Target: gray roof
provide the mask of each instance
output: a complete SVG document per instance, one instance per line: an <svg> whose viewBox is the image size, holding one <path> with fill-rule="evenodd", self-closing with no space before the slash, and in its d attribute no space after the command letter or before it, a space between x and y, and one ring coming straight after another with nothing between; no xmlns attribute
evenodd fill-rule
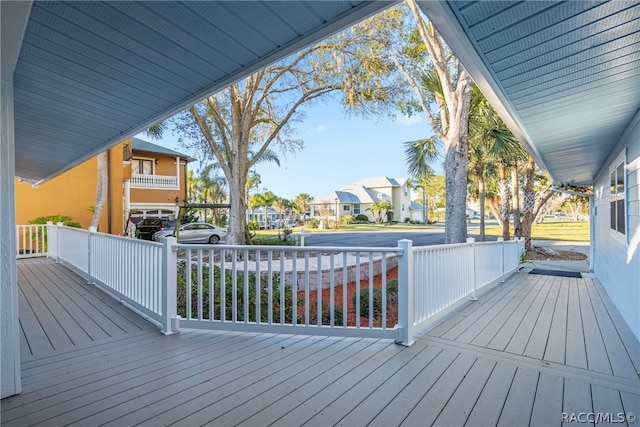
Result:
<svg viewBox="0 0 640 427"><path fill-rule="evenodd" d="M370 188L398 187L402 186L396 179L383 176L377 177L371 177L362 179L355 182L347 185L342 188L344 190L361 187ZM406 181L406 179L403 180Z"/></svg>
<svg viewBox="0 0 640 427"><path fill-rule="evenodd" d="M132 138L132 149L134 153L139 152L144 152L164 155L174 157L179 157L187 161L194 161L195 159L190 156L156 144L137 138Z"/></svg>

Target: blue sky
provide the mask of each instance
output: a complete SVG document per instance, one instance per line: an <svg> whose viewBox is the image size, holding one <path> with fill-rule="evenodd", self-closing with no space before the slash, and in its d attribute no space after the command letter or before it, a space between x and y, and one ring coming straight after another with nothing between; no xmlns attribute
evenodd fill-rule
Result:
<svg viewBox="0 0 640 427"><path fill-rule="evenodd" d="M306 118L296 125L298 132L297 137L304 141L304 148L300 151L280 156L280 168L274 163L264 163L257 166L256 170L261 176L260 190L266 189L281 197L292 199L300 193L306 193L316 198L360 179L377 176L387 176L391 178L400 178L408 176L404 159L404 142L428 137L433 134L424 116L402 117L395 120L385 117L373 117L367 118L348 116L336 102L320 103L306 107ZM177 145L177 138L169 133L163 140L151 142L184 152L186 151ZM191 166L197 168L197 161ZM440 168L434 165L437 173Z"/></svg>

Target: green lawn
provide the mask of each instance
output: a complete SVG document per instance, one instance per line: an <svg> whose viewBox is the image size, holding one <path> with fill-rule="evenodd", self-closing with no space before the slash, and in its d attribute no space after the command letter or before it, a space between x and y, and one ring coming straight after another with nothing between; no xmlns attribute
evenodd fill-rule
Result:
<svg viewBox="0 0 640 427"><path fill-rule="evenodd" d="M582 221L578 222L568 221L557 221L547 220L543 223L533 225L532 236L533 239L550 240L583 241L587 243L590 239L589 223ZM337 230L332 228L326 229L306 228L313 233L355 231L378 231L413 230L417 231L437 227L444 229L443 224L433 225L418 225L398 223L393 225L381 224L363 224L341 225ZM278 230L258 230L255 236L265 244L270 244L270 238L277 240ZM486 228L486 234L489 236L501 236L501 229L497 226L491 226ZM299 233L302 227L294 227L292 230L294 235ZM473 219L472 224L478 224L479 221Z"/></svg>
<svg viewBox="0 0 640 427"><path fill-rule="evenodd" d="M573 241L590 242L590 222L582 221L575 222L571 221L554 221L546 220L542 224L534 224L532 231L532 238L543 240L560 240ZM486 234L493 236L501 236L501 230L499 226L486 227Z"/></svg>
<svg viewBox="0 0 640 427"><path fill-rule="evenodd" d="M410 230L423 230L426 228L436 227L433 225L407 224L399 223L391 225L385 224L376 224L370 223L368 224L348 224L350 225L343 224L338 229L330 228L323 229L306 227L304 228L314 233L329 232L360 231L379 231ZM260 230L256 232L258 237L267 236L277 236L279 230L275 229L273 230ZM292 230L294 234L299 233L302 227L293 227Z"/></svg>

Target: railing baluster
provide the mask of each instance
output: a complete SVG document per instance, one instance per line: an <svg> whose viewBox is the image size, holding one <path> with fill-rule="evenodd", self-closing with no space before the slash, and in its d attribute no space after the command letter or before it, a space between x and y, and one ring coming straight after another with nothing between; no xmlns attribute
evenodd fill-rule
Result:
<svg viewBox="0 0 640 427"><path fill-rule="evenodd" d="M317 265L316 288L316 323L319 327L322 326L322 253L318 251L316 261Z"/></svg>
<svg viewBox="0 0 640 427"><path fill-rule="evenodd" d="M330 300L329 304L330 316L330 326L333 327L335 326L335 302L334 304L335 296L335 262L334 264L335 253L331 251L330 256L330 265L329 269L330 285L329 283L330 289Z"/></svg>

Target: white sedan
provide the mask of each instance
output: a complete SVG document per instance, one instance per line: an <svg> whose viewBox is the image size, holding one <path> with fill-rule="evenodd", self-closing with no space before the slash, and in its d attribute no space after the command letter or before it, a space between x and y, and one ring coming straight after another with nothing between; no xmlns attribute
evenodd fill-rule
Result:
<svg viewBox="0 0 640 427"><path fill-rule="evenodd" d="M227 233L227 229L207 223L190 223L180 226L178 233L178 243L202 243L217 244L222 239L226 238ZM162 242L165 237L174 235L174 229L169 229L156 232L153 236L153 240L160 242Z"/></svg>

